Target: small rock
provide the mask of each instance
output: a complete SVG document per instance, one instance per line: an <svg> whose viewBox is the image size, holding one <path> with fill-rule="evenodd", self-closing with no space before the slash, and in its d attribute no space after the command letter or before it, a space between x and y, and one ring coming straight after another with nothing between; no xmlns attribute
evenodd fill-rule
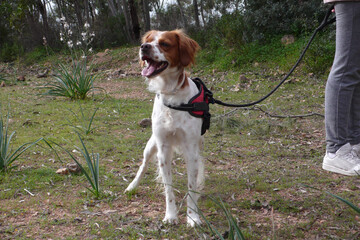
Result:
<svg viewBox="0 0 360 240"><path fill-rule="evenodd" d="M240 84L238 84L240 83L236 84L234 88L232 89L231 90L231 91L238 92L240 89Z"/></svg>
<svg viewBox="0 0 360 240"><path fill-rule="evenodd" d="M66 168L61 168L57 170L56 173L62 175L68 175L69 174L69 170Z"/></svg>
<svg viewBox="0 0 360 240"><path fill-rule="evenodd" d="M48 74L49 70L47 68L44 72L38 73L37 78L44 78L48 76Z"/></svg>
<svg viewBox="0 0 360 240"><path fill-rule="evenodd" d="M75 163L70 163L66 165L66 166L69 171L69 172L73 173L77 173L81 172L81 170L79 166Z"/></svg>
<svg viewBox="0 0 360 240"><path fill-rule="evenodd" d="M284 35L281 39L281 43L284 45L288 45L294 43L295 41L295 37L292 35Z"/></svg>
<svg viewBox="0 0 360 240"><path fill-rule="evenodd" d="M6 85L4 81L2 81L0 85L0 87L6 87Z"/></svg>
<svg viewBox="0 0 360 240"><path fill-rule="evenodd" d="M17 80L20 81L25 81L25 76L23 75L21 75L17 77Z"/></svg>
<svg viewBox="0 0 360 240"><path fill-rule="evenodd" d="M27 119L23 124L23 126L29 126L33 125L33 123L31 119Z"/></svg>
<svg viewBox="0 0 360 240"><path fill-rule="evenodd" d="M150 127L152 123L151 119L147 118L143 119L139 122L139 124L140 126L144 128Z"/></svg>
<svg viewBox="0 0 360 240"><path fill-rule="evenodd" d="M106 53L102 52L100 52L96 54L96 57L102 58L105 57Z"/></svg>
<svg viewBox="0 0 360 240"><path fill-rule="evenodd" d="M79 217L74 218L74 219L73 223L74 222L80 223L83 222L83 219Z"/></svg>
<svg viewBox="0 0 360 240"><path fill-rule="evenodd" d="M249 81L247 77L245 75L241 74L239 77L239 81L243 83L245 83Z"/></svg>

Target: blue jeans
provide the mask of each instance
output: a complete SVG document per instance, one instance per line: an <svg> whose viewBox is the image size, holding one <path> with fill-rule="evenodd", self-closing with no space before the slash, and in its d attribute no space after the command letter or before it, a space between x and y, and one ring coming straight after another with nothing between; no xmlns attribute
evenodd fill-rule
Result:
<svg viewBox="0 0 360 240"><path fill-rule="evenodd" d="M325 91L325 118L326 140L327 143L326 148L327 152L336 152L342 146L347 143L354 144L360 143L360 2L342 2L335 5L336 23L336 50L333 65L328 78Z"/></svg>

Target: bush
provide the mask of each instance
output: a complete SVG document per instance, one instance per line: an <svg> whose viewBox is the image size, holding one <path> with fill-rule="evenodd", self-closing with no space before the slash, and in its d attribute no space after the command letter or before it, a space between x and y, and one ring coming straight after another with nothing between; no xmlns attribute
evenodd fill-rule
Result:
<svg viewBox="0 0 360 240"><path fill-rule="evenodd" d="M44 59L48 56L48 54L46 50L47 49L43 47L45 46L40 46L38 47L37 47L33 50L25 54L24 58L24 62L26 65L30 65L36 62L40 61Z"/></svg>
<svg viewBox="0 0 360 240"><path fill-rule="evenodd" d="M324 33L326 34L319 35L314 41L308 51L304 60L305 66L305 70L310 73L313 73L317 75L325 74L330 68L333 61L335 50L335 34Z"/></svg>
<svg viewBox="0 0 360 240"><path fill-rule="evenodd" d="M18 56L22 55L24 51L23 48L16 43L11 44L9 43L4 43L3 47L1 47L0 52L0 61L6 62L10 62L15 60L19 57Z"/></svg>

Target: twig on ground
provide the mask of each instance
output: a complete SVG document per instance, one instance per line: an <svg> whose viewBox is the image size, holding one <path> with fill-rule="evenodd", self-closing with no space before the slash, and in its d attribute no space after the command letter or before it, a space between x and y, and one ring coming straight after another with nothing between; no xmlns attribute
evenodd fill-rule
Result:
<svg viewBox="0 0 360 240"><path fill-rule="evenodd" d="M24 192L25 191L32 196L36 196L28 190L24 188Z"/></svg>
<svg viewBox="0 0 360 240"><path fill-rule="evenodd" d="M228 112L221 115L214 117L216 118L220 118L225 117L232 114L241 109L248 110L257 110L262 112L266 115L273 118L300 118L316 116L324 117L324 115L323 114L311 112L311 113L299 115L278 115L270 113L266 111L259 107L253 107L251 108L236 108Z"/></svg>

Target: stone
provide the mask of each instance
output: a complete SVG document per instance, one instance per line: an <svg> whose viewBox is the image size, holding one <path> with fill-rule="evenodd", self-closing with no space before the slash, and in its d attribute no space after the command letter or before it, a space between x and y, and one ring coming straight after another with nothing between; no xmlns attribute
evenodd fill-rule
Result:
<svg viewBox="0 0 360 240"><path fill-rule="evenodd" d="M47 69L43 72L39 72L37 76L37 78L46 78L48 75L49 70Z"/></svg>
<svg viewBox="0 0 360 240"><path fill-rule="evenodd" d="M242 83L245 83L249 81L247 77L245 75L241 74L239 77L239 81Z"/></svg>
<svg viewBox="0 0 360 240"><path fill-rule="evenodd" d="M150 127L152 123L151 119L147 118L143 119L139 122L139 124L140 126L144 128Z"/></svg>
<svg viewBox="0 0 360 240"><path fill-rule="evenodd" d="M295 37L292 35L284 35L281 39L281 43L284 45L288 45L294 43L295 41Z"/></svg>
<svg viewBox="0 0 360 240"><path fill-rule="evenodd" d="M60 175L68 175L69 174L69 170L66 168L61 168L56 171L56 173Z"/></svg>
<svg viewBox="0 0 360 240"><path fill-rule="evenodd" d="M25 76L23 75L21 75L17 77L17 80L20 81L25 81Z"/></svg>
<svg viewBox="0 0 360 240"><path fill-rule="evenodd" d="M74 163L70 163L66 165L66 166L69 171L69 172L73 173L77 173L81 172L81 168L77 165L79 164Z"/></svg>

